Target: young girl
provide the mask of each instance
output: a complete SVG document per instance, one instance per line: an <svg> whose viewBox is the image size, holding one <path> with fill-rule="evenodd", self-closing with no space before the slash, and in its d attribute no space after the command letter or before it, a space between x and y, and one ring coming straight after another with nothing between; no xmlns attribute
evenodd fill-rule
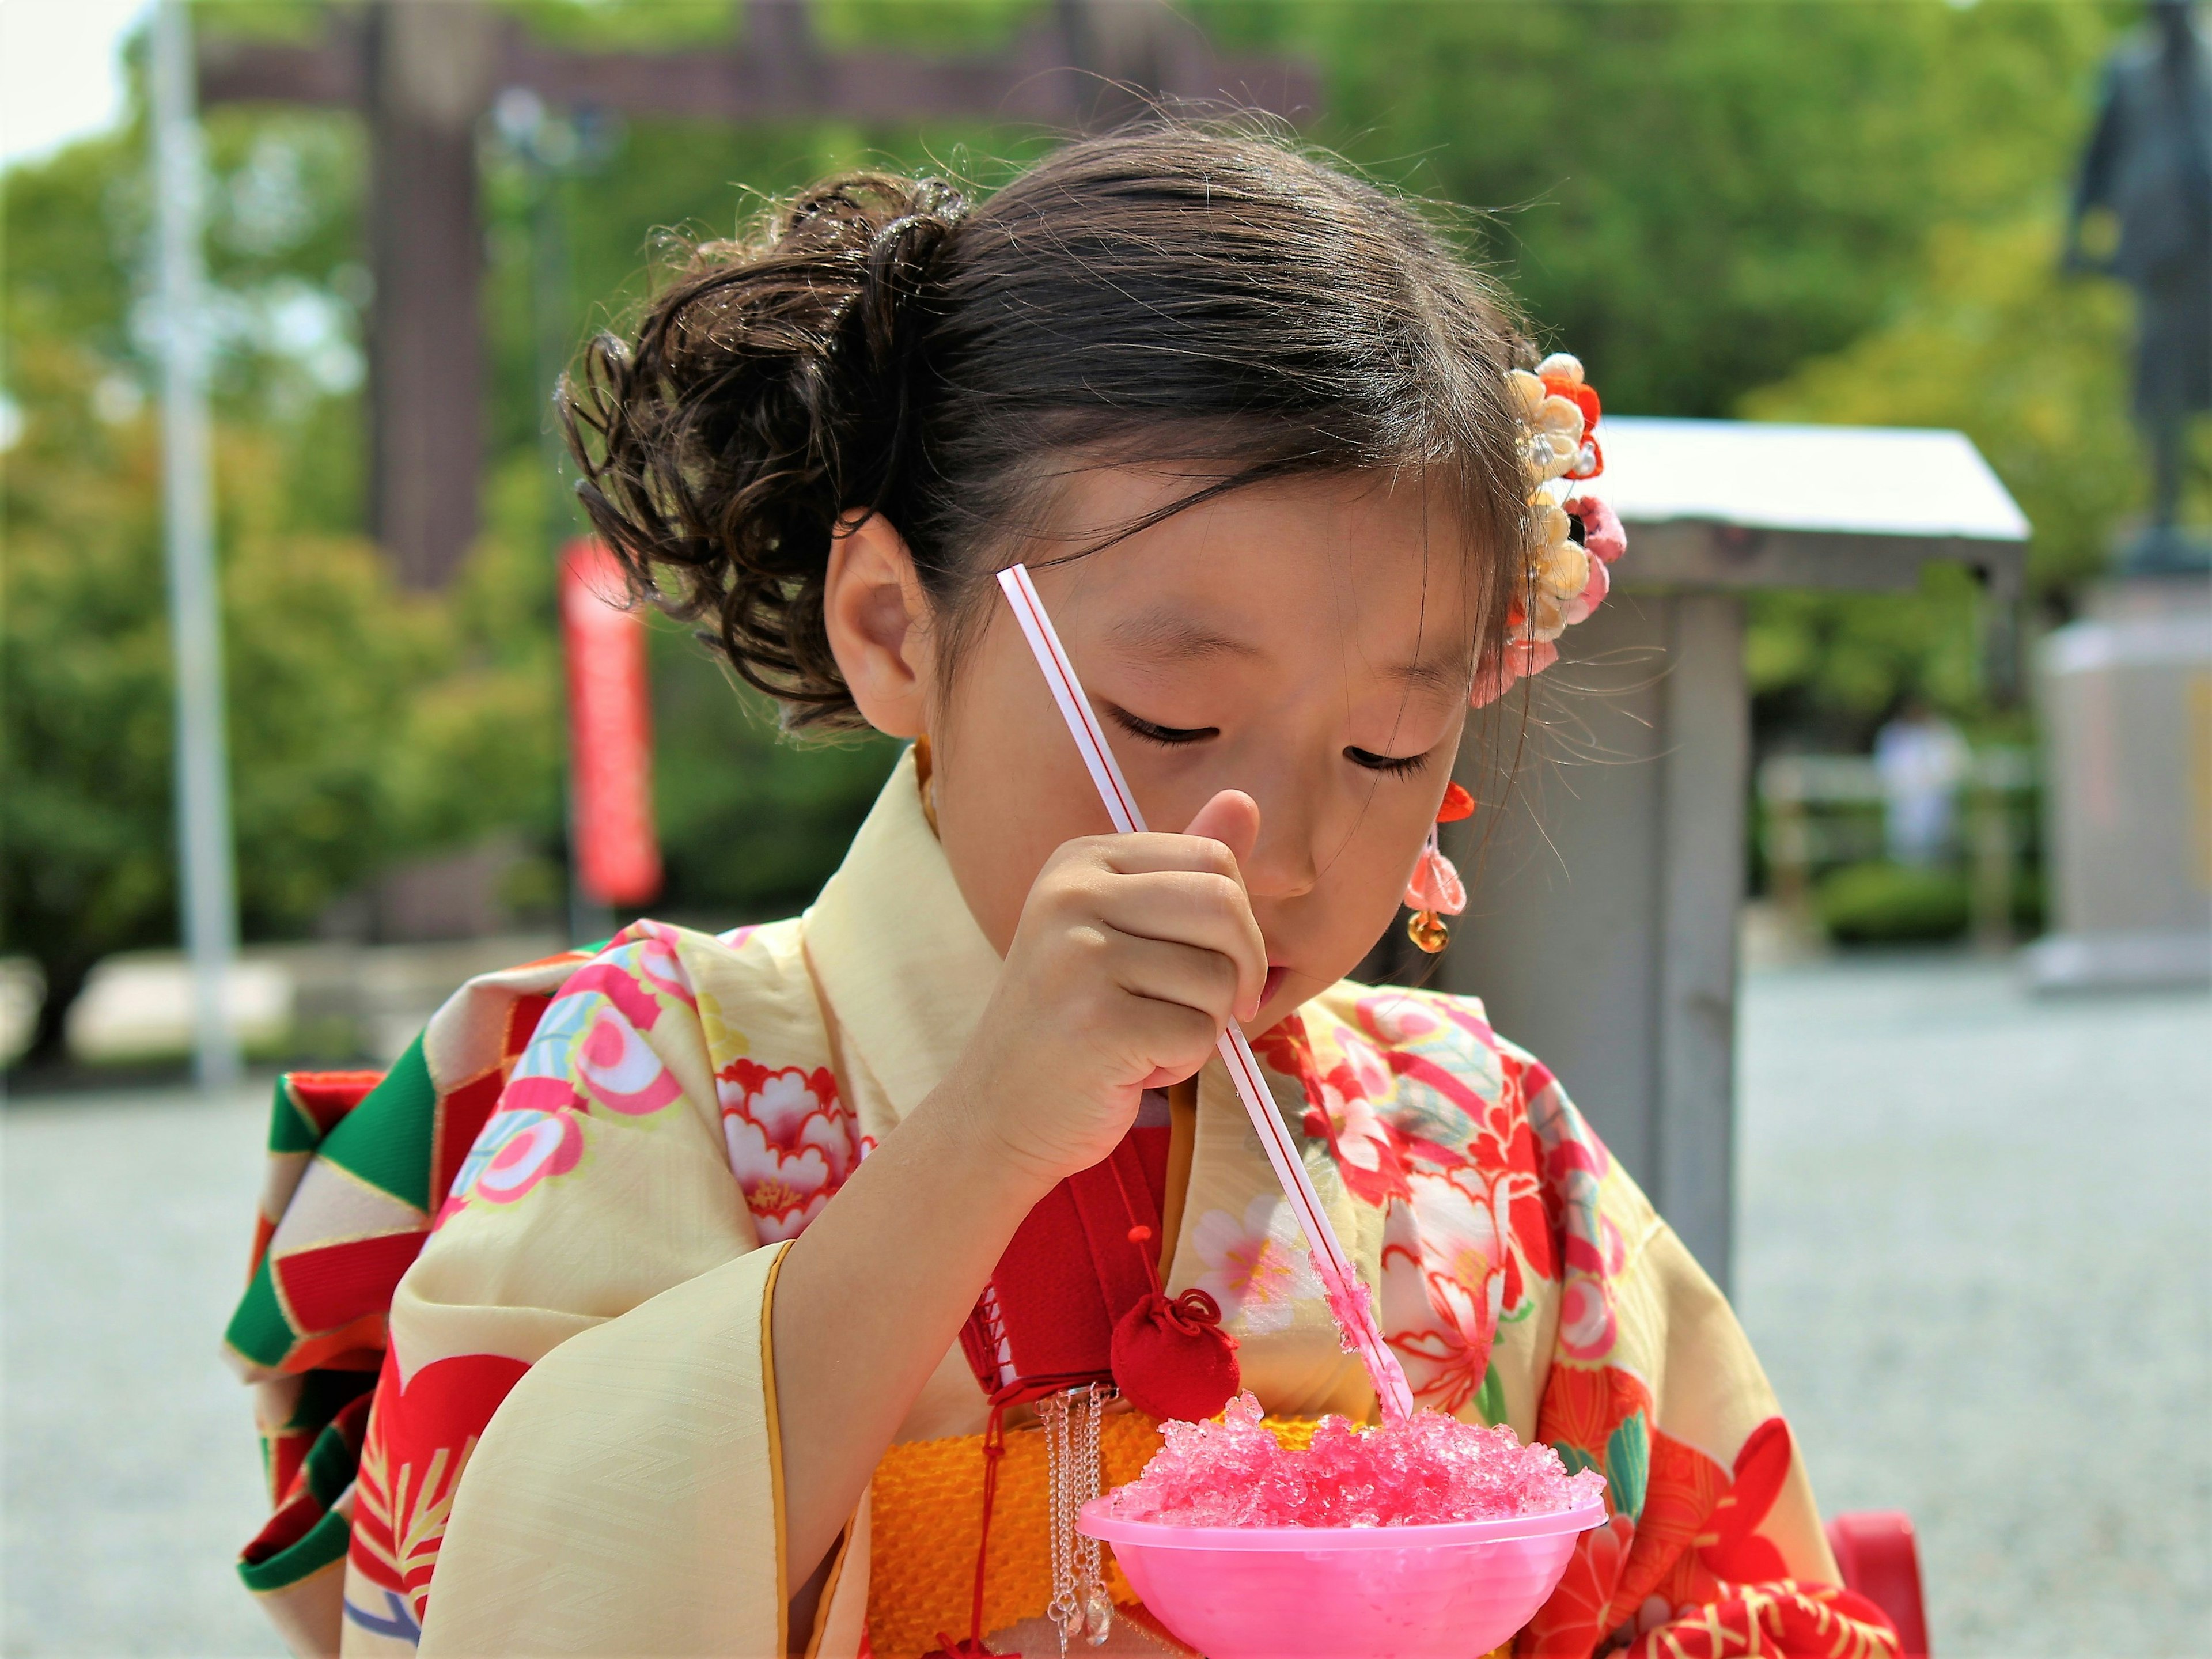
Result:
<svg viewBox="0 0 2212 1659"><path fill-rule="evenodd" d="M1276 1418L1373 1414L1368 1377L1341 1346L1300 1235L1213 1048L1240 1022L1422 1406L1510 1425L1607 1476L1609 1511L1516 1650L1539 1654L1892 1653L1882 1615L1843 1589L1772 1395L1723 1301L1537 1062L1491 1032L1475 1000L1349 982L1413 881L1430 945L1457 884L1431 848L1466 722L1600 597L1619 526L1565 476L1595 470L1578 365L1534 357L1497 296L1399 202L1274 143L1167 125L1067 145L979 204L939 183L856 175L810 190L749 242L705 246L628 343L599 342L572 409L592 516L640 589L692 618L799 732L872 728L912 742L837 873L802 918L714 937L641 921L609 945L472 984L377 1091L296 1080L281 1107L276 1234L232 1339L264 1388L282 1510L246 1567L306 1650L362 1654L951 1654L1181 1650L1127 1590L1052 1535L1089 1434L1111 1485L1159 1444L1152 1419L1090 1385L1217 1410L1237 1376ZM993 576L1026 562L1149 821L1182 832L1115 836ZM1111 1336L1133 1321L1182 1357L1146 1368ZM1078 1455L1048 1459L1039 1414Z"/></svg>

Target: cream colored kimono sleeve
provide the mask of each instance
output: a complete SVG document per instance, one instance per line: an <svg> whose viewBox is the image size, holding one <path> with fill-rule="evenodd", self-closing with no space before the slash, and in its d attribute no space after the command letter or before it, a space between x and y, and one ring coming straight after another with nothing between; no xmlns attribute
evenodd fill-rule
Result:
<svg viewBox="0 0 2212 1659"><path fill-rule="evenodd" d="M813 1219L866 1154L940 1077L994 984L999 962L969 915L925 820L911 757L897 768L842 871L806 918L713 937L640 921L556 988L543 1008L515 1006L531 1032L428 1243L392 1299L387 1359L363 1449L345 1592L346 1659L486 1654L781 1654L789 1650L768 1318L779 1247ZM868 1504L862 1501L804 1646L830 1659L859 1652L868 1589ZM917 1433L980 1431L987 1407L963 1364L949 1356L945 1385L924 1400Z"/></svg>
<svg viewBox="0 0 2212 1659"><path fill-rule="evenodd" d="M424 1655L780 1655L787 1650L785 1574L769 1313L783 1243L807 1217L807 1175L842 1174L860 1150L828 1070L822 1023L791 924L720 941L641 922L567 981L543 1013L431 1238L393 1298L391 1351L362 1466L369 1571L349 1577L347 1654L399 1652L415 1613Z"/></svg>
<svg viewBox="0 0 2212 1659"><path fill-rule="evenodd" d="M560 1346L519 1382L485 1432L453 1512L420 1650L425 1656L558 1654L784 1654L787 1645L777 1431L768 1322L781 1246L740 1256Z"/></svg>

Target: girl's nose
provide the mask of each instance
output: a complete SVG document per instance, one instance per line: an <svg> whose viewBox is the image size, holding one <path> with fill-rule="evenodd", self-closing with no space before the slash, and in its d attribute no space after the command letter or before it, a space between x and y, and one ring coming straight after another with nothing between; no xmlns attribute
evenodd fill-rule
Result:
<svg viewBox="0 0 2212 1659"><path fill-rule="evenodd" d="M1255 846L1241 864L1248 890L1255 898L1285 900L1303 896L1316 886L1320 863L1313 841L1317 828L1307 790L1284 787L1255 794L1261 805L1260 831Z"/></svg>

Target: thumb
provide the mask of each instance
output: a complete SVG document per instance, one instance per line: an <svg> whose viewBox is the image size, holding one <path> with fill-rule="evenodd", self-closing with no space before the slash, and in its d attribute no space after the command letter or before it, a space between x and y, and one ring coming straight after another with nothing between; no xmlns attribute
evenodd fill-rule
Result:
<svg viewBox="0 0 2212 1659"><path fill-rule="evenodd" d="M1261 810L1253 798L1237 790L1223 790L1212 798L1190 822L1184 834L1217 840L1228 847L1241 866L1251 859L1261 828Z"/></svg>

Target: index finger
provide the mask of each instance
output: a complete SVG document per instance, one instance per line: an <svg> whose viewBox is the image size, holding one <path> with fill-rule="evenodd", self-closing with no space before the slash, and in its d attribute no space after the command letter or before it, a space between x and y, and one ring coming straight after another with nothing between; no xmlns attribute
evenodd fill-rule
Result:
<svg viewBox="0 0 2212 1659"><path fill-rule="evenodd" d="M1141 874L1170 871L1188 871L1227 876L1243 886L1243 879L1235 854L1226 843L1209 836L1161 832L1144 832L1097 837L1108 868L1121 874Z"/></svg>

